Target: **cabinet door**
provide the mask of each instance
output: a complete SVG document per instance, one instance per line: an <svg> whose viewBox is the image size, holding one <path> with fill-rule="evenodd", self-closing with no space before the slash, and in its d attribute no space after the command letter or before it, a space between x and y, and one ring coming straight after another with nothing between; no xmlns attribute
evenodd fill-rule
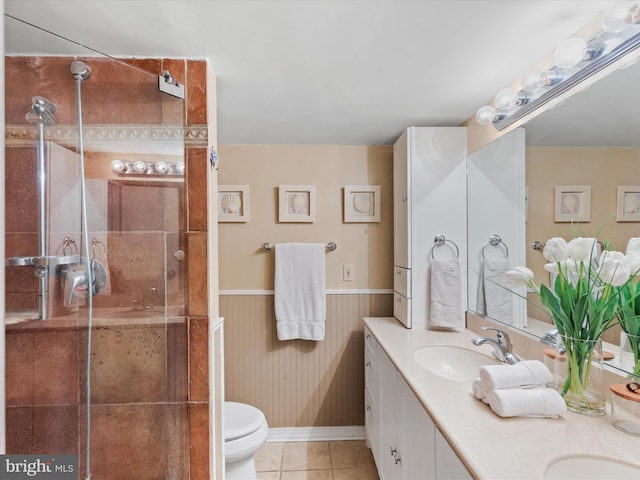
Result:
<svg viewBox="0 0 640 480"><path fill-rule="evenodd" d="M472 476L457 455L448 442L436 427L435 437L436 467L436 478L440 479L455 480L473 480Z"/></svg>
<svg viewBox="0 0 640 480"><path fill-rule="evenodd" d="M406 130L394 144L393 155L393 184L394 192L393 196L394 214L394 265L409 268L411 267L410 251L409 218L409 204L408 149L408 133Z"/></svg>
<svg viewBox="0 0 640 480"><path fill-rule="evenodd" d="M424 408L420 403L404 380L400 377L398 381L398 411L400 418L398 424L398 450L400 457L400 479L411 480L415 479L428 480L436 478L435 465L435 425Z"/></svg>
<svg viewBox="0 0 640 480"><path fill-rule="evenodd" d="M398 480L399 469L396 461L398 457L398 418L397 387L399 374L384 352L380 349L375 359L379 374L379 400L378 404L379 422L379 454L376 462L381 480Z"/></svg>

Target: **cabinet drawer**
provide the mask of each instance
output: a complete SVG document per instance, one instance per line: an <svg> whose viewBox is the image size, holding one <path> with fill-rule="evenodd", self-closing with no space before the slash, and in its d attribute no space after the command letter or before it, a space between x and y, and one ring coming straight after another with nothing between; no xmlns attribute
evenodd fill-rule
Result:
<svg viewBox="0 0 640 480"><path fill-rule="evenodd" d="M365 345L365 351L368 351L372 360L375 359L377 348L377 342L375 338L371 333L365 325L364 329Z"/></svg>
<svg viewBox="0 0 640 480"><path fill-rule="evenodd" d="M373 359L369 354L366 348L365 351L364 363L365 375L365 387L372 392L377 392L378 384L378 374L377 370L376 365Z"/></svg>
<svg viewBox="0 0 640 480"><path fill-rule="evenodd" d="M365 426L366 438L368 446L372 451L374 458L379 458L380 454L379 443L379 423L376 406L373 400L374 396L365 388Z"/></svg>
<svg viewBox="0 0 640 480"><path fill-rule="evenodd" d="M400 321L404 325L408 328L411 328L411 300L398 293L399 292L394 292L394 298L393 311L394 317Z"/></svg>
<svg viewBox="0 0 640 480"><path fill-rule="evenodd" d="M407 298L411 298L411 283L410 285L411 278L410 274L411 270L398 266L394 266L394 290L402 295Z"/></svg>

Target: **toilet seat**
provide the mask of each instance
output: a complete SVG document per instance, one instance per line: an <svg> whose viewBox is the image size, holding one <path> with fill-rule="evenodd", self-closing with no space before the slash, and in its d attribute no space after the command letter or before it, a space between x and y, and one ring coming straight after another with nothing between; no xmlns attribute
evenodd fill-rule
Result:
<svg viewBox="0 0 640 480"><path fill-rule="evenodd" d="M255 472L253 461L253 455L267 440L269 433L269 428L265 416L259 409L250 405L233 402L224 402L224 417L225 461L228 473L232 464L236 464L233 468L238 468L238 463L244 463L251 469ZM236 478L255 478L246 476ZM237 477L228 476L232 479Z"/></svg>
<svg viewBox="0 0 640 480"><path fill-rule="evenodd" d="M267 422L262 411L253 406L246 404L234 402L224 402L224 417L225 421L224 428L224 433L225 441L235 440L249 435L259 430L262 425Z"/></svg>

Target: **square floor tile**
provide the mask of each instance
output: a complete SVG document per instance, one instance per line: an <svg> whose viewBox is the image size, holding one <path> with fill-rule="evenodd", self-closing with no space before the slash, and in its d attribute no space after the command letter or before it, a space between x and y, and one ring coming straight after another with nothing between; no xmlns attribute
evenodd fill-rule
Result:
<svg viewBox="0 0 640 480"><path fill-rule="evenodd" d="M328 442L291 442L284 444L283 462L282 471L288 471L331 469L331 461Z"/></svg>
<svg viewBox="0 0 640 480"><path fill-rule="evenodd" d="M265 472L280 471L282 467L282 461L284 445L283 443L273 442L266 442L254 455L254 459L256 466L256 470L259 472Z"/></svg>

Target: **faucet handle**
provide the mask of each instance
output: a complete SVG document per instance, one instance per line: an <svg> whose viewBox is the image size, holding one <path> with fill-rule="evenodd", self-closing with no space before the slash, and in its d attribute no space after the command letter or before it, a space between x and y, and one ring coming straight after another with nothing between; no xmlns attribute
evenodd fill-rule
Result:
<svg viewBox="0 0 640 480"><path fill-rule="evenodd" d="M510 352L513 348L509 335L505 331L492 327L482 326L481 328L484 330L491 330L496 332L496 336L499 344L504 347Z"/></svg>

